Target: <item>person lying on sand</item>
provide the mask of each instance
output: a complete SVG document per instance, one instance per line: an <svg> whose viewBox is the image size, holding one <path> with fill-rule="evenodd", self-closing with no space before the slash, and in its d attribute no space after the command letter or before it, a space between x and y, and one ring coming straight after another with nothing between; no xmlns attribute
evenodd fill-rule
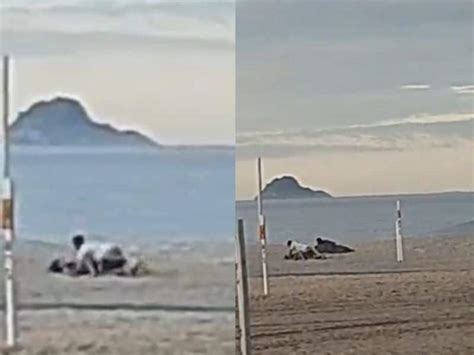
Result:
<svg viewBox="0 0 474 355"><path fill-rule="evenodd" d="M55 273L59 273L75 277L73 276L91 275L90 269L83 264L82 266L77 264L76 260L72 259L68 259L64 257L56 258L52 260L48 268L48 272ZM143 265L137 259L127 259L127 263L120 268L118 267L114 267L110 268L109 265L105 264L102 274L114 274L118 276L136 276L138 271Z"/></svg>
<svg viewBox="0 0 474 355"><path fill-rule="evenodd" d="M83 264L83 267L78 266L75 260L70 258L69 259L65 257L59 257L61 258L56 258L52 260L48 268L48 272L55 273L61 273L70 276L91 275L91 270Z"/></svg>
<svg viewBox="0 0 474 355"><path fill-rule="evenodd" d="M72 243L76 252L74 264L76 268L76 274L80 274L87 270L90 275L95 276L117 269L119 270L128 264L132 274L136 273L137 269L139 266L139 260L135 258L126 258L122 250L118 245L111 243L87 242L85 241L85 237L81 235L77 235L72 238Z"/></svg>
<svg viewBox="0 0 474 355"><path fill-rule="evenodd" d="M317 236L316 240L316 244L315 249L320 253L345 253L354 252L354 249L352 249L346 246L337 244L334 241L328 240L323 239Z"/></svg>
<svg viewBox="0 0 474 355"><path fill-rule="evenodd" d="M322 258L316 250L312 247L306 244L297 242L296 241L288 240L287 242L287 246L289 249L288 254L284 258L288 260L295 260L318 259Z"/></svg>

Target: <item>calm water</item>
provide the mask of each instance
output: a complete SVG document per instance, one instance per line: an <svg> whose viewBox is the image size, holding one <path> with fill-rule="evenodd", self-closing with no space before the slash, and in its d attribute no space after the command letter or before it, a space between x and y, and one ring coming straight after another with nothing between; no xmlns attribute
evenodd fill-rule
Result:
<svg viewBox="0 0 474 355"><path fill-rule="evenodd" d="M71 233L84 232L100 237L131 243L156 245L194 241L214 241L233 242L235 214L234 191L234 153L230 150L163 150L159 152L110 152L106 153L42 151L16 153L13 157L12 169L17 189L17 228L19 238L58 242L68 241ZM310 241L318 234L349 242L359 240L392 238L396 197L358 197L317 200L266 201L264 207L271 241L280 242L290 238ZM456 193L455 194L402 196L404 234L408 236L430 235L444 229L449 229L474 219L474 193ZM237 216L245 220L248 239L256 238L256 204L252 202L237 202Z"/></svg>
<svg viewBox="0 0 474 355"><path fill-rule="evenodd" d="M234 153L230 150L163 150L159 152L136 152L132 153L118 152L99 153L89 152L47 152L43 151L15 153L12 160L12 172L15 179L17 192L17 226L19 238L59 242L68 241L71 233L81 231L105 238L143 244L153 244L207 240L233 241L235 215L234 192Z"/></svg>
<svg viewBox="0 0 474 355"><path fill-rule="evenodd" d="M280 242L290 239L295 239L309 242L314 240L315 235L322 235L333 238L342 242L349 242L392 238L394 234L394 223L396 215L395 205L397 197L363 197L311 200L265 201L264 212L267 221L269 241ZM458 225L474 220L474 193L454 193L450 194L401 196L403 219L403 231L406 236L421 236L432 235L444 230L455 230ZM256 240L256 202L237 202L237 216L245 221L247 236L249 240Z"/></svg>

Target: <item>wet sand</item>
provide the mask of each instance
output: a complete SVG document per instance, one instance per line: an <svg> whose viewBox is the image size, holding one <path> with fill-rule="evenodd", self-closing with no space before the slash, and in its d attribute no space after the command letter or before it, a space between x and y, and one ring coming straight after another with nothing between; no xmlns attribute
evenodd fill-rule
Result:
<svg viewBox="0 0 474 355"><path fill-rule="evenodd" d="M231 244L218 246L212 250L204 250L197 247L176 248L172 251L146 250L143 256L150 271L149 275L136 278L111 276L95 278L86 277L74 278L46 273L47 262L54 256L62 252L64 247L41 243L33 242L19 244L16 249L18 287L20 344L23 348L18 354L38 355L55 354L115 354L119 355L140 354L234 354L234 269L233 260L234 250ZM2 283L0 292L4 293Z"/></svg>
<svg viewBox="0 0 474 355"><path fill-rule="evenodd" d="M251 300L252 347L255 354L453 354L474 354L474 236L445 238L405 239L405 262L400 264L395 261L393 241L354 245L356 253L333 256L326 260L294 261L282 260L286 249L281 246L269 246L270 280L270 294L267 298L262 296L258 257L258 249L252 246L248 247L249 267L252 278L250 282Z"/></svg>

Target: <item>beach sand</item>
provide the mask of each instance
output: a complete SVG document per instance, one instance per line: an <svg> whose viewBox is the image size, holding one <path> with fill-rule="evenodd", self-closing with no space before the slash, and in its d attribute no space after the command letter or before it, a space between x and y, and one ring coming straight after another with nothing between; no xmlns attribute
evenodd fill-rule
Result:
<svg viewBox="0 0 474 355"><path fill-rule="evenodd" d="M75 278L45 273L49 260L63 251L64 247L38 242L21 242L16 248L19 312L20 354L44 355L65 354L112 354L116 355L143 354L233 354L235 349L234 336L234 252L232 244L218 246L207 250L197 247L175 247L172 251L146 250L143 256L150 270L150 275L136 278L111 276L95 278L85 277ZM0 291L3 295L3 283Z"/></svg>
<svg viewBox="0 0 474 355"><path fill-rule="evenodd" d="M282 246L270 245L268 249L270 270L270 296L262 296L258 247L248 245L251 298L251 335L253 354L456 354L474 354L474 250L474 236L470 235L466 237L405 239L405 260L402 264L395 261L394 241L383 241L354 245L356 253L333 256L326 260L290 261L282 260L286 249Z"/></svg>

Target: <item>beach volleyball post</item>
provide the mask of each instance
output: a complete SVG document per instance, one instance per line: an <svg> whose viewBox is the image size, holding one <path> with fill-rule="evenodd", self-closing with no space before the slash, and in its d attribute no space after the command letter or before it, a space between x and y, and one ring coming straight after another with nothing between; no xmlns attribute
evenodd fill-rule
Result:
<svg viewBox="0 0 474 355"><path fill-rule="evenodd" d="M397 200L396 205L397 212L397 216L395 224L396 243L397 261L398 262L403 262L404 258L403 253L403 246L402 223L402 217L400 200Z"/></svg>
<svg viewBox="0 0 474 355"><path fill-rule="evenodd" d="M250 329L249 295L248 294L248 279L246 259L246 253L244 229L244 224L242 219L238 219L238 230L236 236L236 279L237 297L238 327L240 334L240 353L243 355L250 355L251 350Z"/></svg>
<svg viewBox="0 0 474 355"><path fill-rule="evenodd" d="M263 280L263 291L264 295L268 295L269 291L268 282L267 257L266 250L266 229L265 218L263 214L262 184L262 176L261 159L260 156L257 160L258 189L257 201L258 203L258 236L260 241L261 247L262 274Z"/></svg>
<svg viewBox="0 0 474 355"><path fill-rule="evenodd" d="M4 291L5 321L4 334L5 344L7 348L12 348L16 347L17 337L17 321L15 291L14 266L13 245L15 237L14 228L14 186L13 182L10 178L10 158L8 125L9 113L9 57L4 55L3 60L3 122L2 126L3 134L2 136L3 140L3 170L2 193L2 212L1 219L4 238Z"/></svg>

